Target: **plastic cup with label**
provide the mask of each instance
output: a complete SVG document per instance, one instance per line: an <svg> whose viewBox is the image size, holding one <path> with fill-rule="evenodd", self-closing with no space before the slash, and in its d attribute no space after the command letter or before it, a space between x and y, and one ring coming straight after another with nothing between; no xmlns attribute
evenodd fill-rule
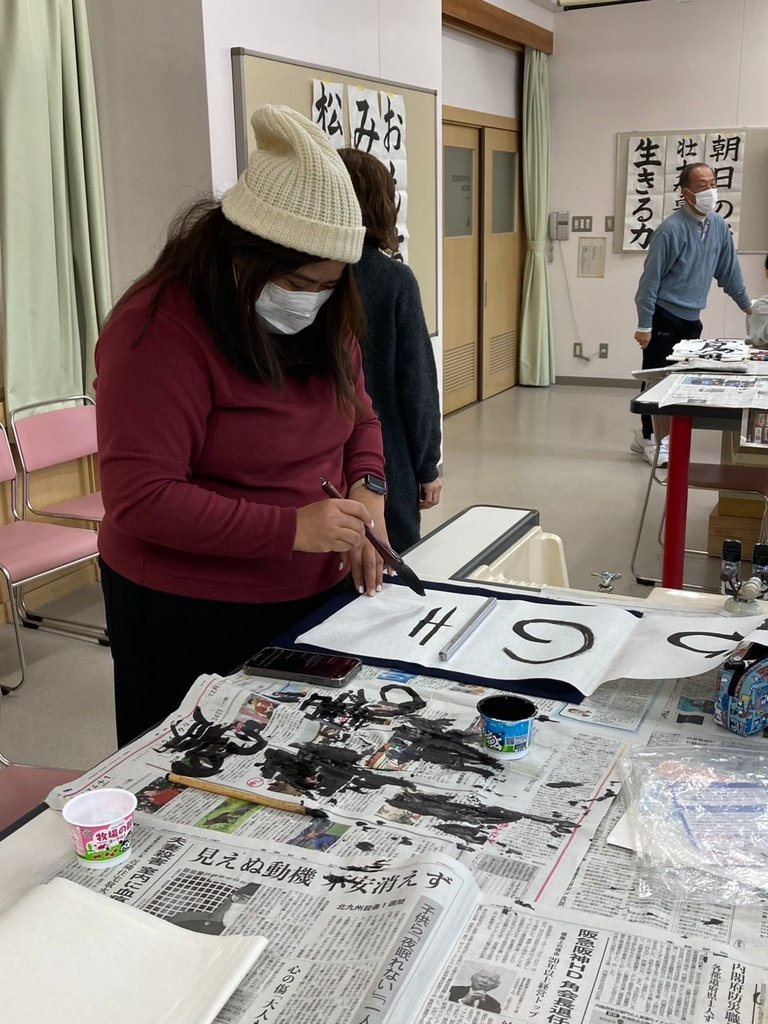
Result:
<svg viewBox="0 0 768 1024"><path fill-rule="evenodd" d="M131 852L131 837L137 800L134 794L126 790L114 788L106 788L99 790L89 790L71 798L63 808L62 815L69 826L76 855L83 864L99 868L114 866L127 860Z"/></svg>
<svg viewBox="0 0 768 1024"><path fill-rule="evenodd" d="M534 717L537 713L537 706L530 700L515 695L503 693L484 697L477 704L482 726L481 744L487 752L502 759L509 760L524 757L528 752L531 741Z"/></svg>

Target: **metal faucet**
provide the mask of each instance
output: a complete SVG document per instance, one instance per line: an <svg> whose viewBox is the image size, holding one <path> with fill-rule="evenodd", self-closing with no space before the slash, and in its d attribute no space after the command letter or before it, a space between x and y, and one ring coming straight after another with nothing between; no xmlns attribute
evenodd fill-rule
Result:
<svg viewBox="0 0 768 1024"><path fill-rule="evenodd" d="M768 593L768 544L756 544L753 551L750 577L744 580L740 579L740 572L742 548L740 540L729 539L723 542L721 571L720 576L727 599L724 608L733 614L748 614L759 613L760 609L758 602Z"/></svg>
<svg viewBox="0 0 768 1024"><path fill-rule="evenodd" d="M598 572L592 572L591 575L599 578L598 590L603 593L613 593L613 586L614 582L621 578L622 573L613 571L600 571Z"/></svg>

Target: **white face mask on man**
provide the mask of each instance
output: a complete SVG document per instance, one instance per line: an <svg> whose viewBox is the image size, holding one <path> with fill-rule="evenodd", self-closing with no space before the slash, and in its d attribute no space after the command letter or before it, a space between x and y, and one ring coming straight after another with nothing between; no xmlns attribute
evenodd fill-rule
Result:
<svg viewBox="0 0 768 1024"><path fill-rule="evenodd" d="M260 315L276 333L287 335L298 333L314 321L320 309L333 293L333 289L326 289L312 292L286 289L272 282L266 282L254 306Z"/></svg>
<svg viewBox="0 0 768 1024"><path fill-rule="evenodd" d="M705 216L715 210L718 200L717 188L711 188L693 194L696 210L700 215Z"/></svg>

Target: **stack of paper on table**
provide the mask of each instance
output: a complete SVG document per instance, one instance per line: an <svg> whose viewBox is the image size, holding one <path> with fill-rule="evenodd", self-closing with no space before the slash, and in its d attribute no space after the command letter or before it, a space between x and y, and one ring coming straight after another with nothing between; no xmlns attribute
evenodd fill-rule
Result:
<svg viewBox="0 0 768 1024"><path fill-rule="evenodd" d="M752 346L742 339L686 339L675 344L669 358L673 360L686 360L692 358L703 358L717 361L736 362L748 359L752 351Z"/></svg>
<svg viewBox="0 0 768 1024"><path fill-rule="evenodd" d="M208 936L189 931L60 878L32 889L0 917L0 962L4 976L0 996L0 1018L7 1024L80 1024L84 1021L122 1018L155 1024L210 1024L262 952L267 940L257 936Z"/></svg>

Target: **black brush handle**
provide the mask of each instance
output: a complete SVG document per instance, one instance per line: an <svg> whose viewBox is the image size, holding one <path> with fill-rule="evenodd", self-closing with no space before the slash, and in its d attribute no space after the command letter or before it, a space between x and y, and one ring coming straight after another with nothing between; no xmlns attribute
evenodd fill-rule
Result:
<svg viewBox="0 0 768 1024"><path fill-rule="evenodd" d="M425 590L417 575L406 564L400 555L378 536L374 530L367 525L364 525L365 534L374 548L380 555L387 566L397 572L411 589L421 596L426 596ZM321 478L321 485L326 494L333 498L344 499L340 493L330 481Z"/></svg>
<svg viewBox="0 0 768 1024"><path fill-rule="evenodd" d="M366 524L364 528L366 536L372 545L388 566L396 570L404 564L402 558L387 544ZM341 494L329 480L322 479L321 484L324 491L332 498L343 499Z"/></svg>

